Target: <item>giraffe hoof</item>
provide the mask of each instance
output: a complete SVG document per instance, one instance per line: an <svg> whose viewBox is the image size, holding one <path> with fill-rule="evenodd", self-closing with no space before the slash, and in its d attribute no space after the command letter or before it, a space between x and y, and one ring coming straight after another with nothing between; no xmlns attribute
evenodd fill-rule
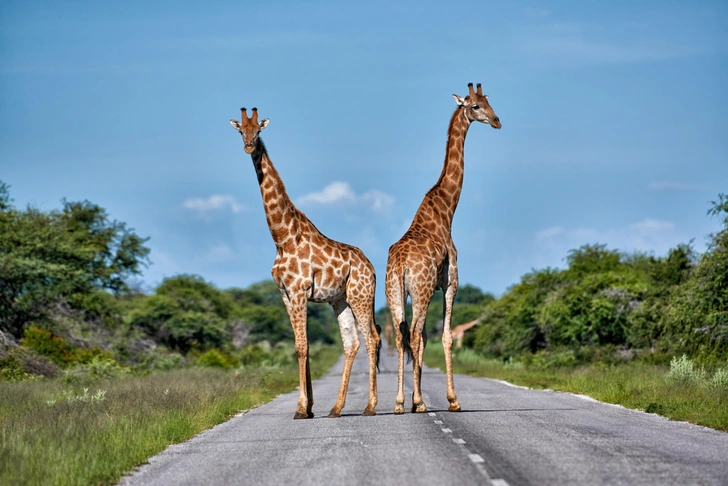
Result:
<svg viewBox="0 0 728 486"><path fill-rule="evenodd" d="M296 412L296 413L294 416L294 420L297 420L311 418L313 417L313 414L309 415L305 413Z"/></svg>
<svg viewBox="0 0 728 486"><path fill-rule="evenodd" d="M448 410L451 412L460 412L461 410L461 408L459 402L458 403L457 401L450 404Z"/></svg>
<svg viewBox="0 0 728 486"><path fill-rule="evenodd" d="M373 410L367 409L366 408L362 415L365 416L374 416L376 415L376 411L372 409Z"/></svg>
<svg viewBox="0 0 728 486"><path fill-rule="evenodd" d="M398 415L400 414L404 414L405 410L403 405L397 404L394 409L394 414Z"/></svg>
<svg viewBox="0 0 728 486"><path fill-rule="evenodd" d="M413 406L413 412L416 413L423 413L427 411L427 408L425 404L423 403L422 403L416 406Z"/></svg>
<svg viewBox="0 0 728 486"><path fill-rule="evenodd" d="M332 411L328 414L327 418L340 418L342 414Z"/></svg>

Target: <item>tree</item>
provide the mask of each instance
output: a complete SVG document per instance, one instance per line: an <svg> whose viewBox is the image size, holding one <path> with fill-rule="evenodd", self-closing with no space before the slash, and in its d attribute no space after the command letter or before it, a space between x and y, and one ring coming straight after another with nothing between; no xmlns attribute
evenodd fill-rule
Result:
<svg viewBox="0 0 728 486"><path fill-rule="evenodd" d="M240 318L240 314L231 297L195 275L179 275L164 280L157 288L154 295L139 301L127 316L127 322L132 329L139 329L153 339L169 348L185 354L193 349L202 350L223 347L231 343L232 329L237 324L236 317Z"/></svg>
<svg viewBox="0 0 728 486"><path fill-rule="evenodd" d="M19 338L28 322L52 320L52 307L57 304L72 305L85 301L82 297L99 291L107 291L118 295L129 289L125 281L147 265L149 249L143 245L148 240L138 236L123 223L111 220L104 209L87 201L79 202L63 202L63 209L46 212L30 207L21 212L12 206L7 184L0 182L0 328Z"/></svg>
<svg viewBox="0 0 728 486"><path fill-rule="evenodd" d="M702 256L686 281L679 289L667 309L667 333L676 343L678 350L692 354L712 358L724 359L728 357L728 197L720 193L717 200L712 202L712 206L708 211L709 215L722 217L723 227L717 234L713 234L707 250Z"/></svg>

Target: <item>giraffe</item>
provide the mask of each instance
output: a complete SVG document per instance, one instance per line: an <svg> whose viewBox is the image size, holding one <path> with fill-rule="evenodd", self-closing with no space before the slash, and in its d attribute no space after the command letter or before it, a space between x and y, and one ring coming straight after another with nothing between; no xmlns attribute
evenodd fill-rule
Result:
<svg viewBox="0 0 728 486"><path fill-rule="evenodd" d="M322 234L303 212L297 209L287 194L283 182L268 156L266 148L258 134L270 123L268 119L258 120L257 108L253 108L250 119L245 108L241 108L242 122L230 120L231 125L242 135L245 152L251 155L261 192L268 226L276 247L276 255L271 275L278 286L293 328L299 367L300 392L294 419L312 418L313 397L306 332L307 302L326 302L332 306L337 317L344 348L344 367L338 397L328 417L333 418L339 417L344 406L353 362L360 346L358 331L363 335L369 359L369 399L363 415L376 415L377 393L376 371L378 366L380 346L379 327L374 320L374 303L376 280L374 267L359 248L332 240Z"/></svg>
<svg viewBox="0 0 728 486"><path fill-rule="evenodd" d="M458 204L462 188L464 167L463 149L467 132L473 120L486 123L497 129L501 128L500 121L489 104L487 95L483 95L481 85L477 84L477 93L470 82L469 95L464 98L454 94L457 107L450 120L444 165L438 181L426 194L415 215L413 222L401 239L390 247L386 269L385 292L395 325L398 354L398 389L394 411L395 415L404 413L403 371L405 352L413 363L414 383L412 412L422 413L428 410L421 396L421 377L423 354L427 339L425 328L426 312L435 290L440 289L444 290L444 318L442 338L446 364L448 409L453 412L462 410L455 394L452 372L452 346L451 321L453 304L458 285L457 252L451 236L452 219ZM408 295L411 299L413 313L411 326L405 321L405 305Z"/></svg>

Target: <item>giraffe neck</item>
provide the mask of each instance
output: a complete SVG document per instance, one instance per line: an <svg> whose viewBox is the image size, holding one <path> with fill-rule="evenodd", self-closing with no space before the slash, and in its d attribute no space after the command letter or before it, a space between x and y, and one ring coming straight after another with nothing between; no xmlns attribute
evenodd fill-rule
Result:
<svg viewBox="0 0 728 486"><path fill-rule="evenodd" d="M446 147L446 154L443 168L438 180L427 194L415 218L430 219L433 215L428 211L423 211L428 205L428 199L432 199L434 203L433 207L436 213L434 216L443 219L449 231L453 217L458 204L462 189L464 170L464 156L463 158L465 139L471 121L466 117L464 107L458 107L452 115L448 130L448 137Z"/></svg>
<svg viewBox="0 0 728 486"><path fill-rule="evenodd" d="M267 222L270 232L277 247L283 247L294 242L299 230L299 221L300 213L287 195L283 182L268 156L267 149L259 137L254 150L251 155L260 187Z"/></svg>

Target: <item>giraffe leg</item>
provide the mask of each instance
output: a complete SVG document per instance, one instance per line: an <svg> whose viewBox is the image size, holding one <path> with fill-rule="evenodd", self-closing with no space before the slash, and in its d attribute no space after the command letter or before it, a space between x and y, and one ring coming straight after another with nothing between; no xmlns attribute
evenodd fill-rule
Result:
<svg viewBox="0 0 728 486"><path fill-rule="evenodd" d="M420 282L412 295L413 322L411 330L411 336L413 360L413 395L412 412L422 413L428 410L422 398L421 389L421 381L423 361L423 355L426 341L425 336L426 315L428 307L434 293L435 287L435 281L424 280Z"/></svg>
<svg viewBox="0 0 728 486"><path fill-rule="evenodd" d="M421 382L422 360L425 344L423 334L424 330L427 307L432 296L430 292L429 298L419 299L413 298L413 319L411 340L413 357L413 399L411 411L418 413L426 412L427 408L422 398L421 389Z"/></svg>
<svg viewBox="0 0 728 486"><path fill-rule="evenodd" d="M377 355L379 351L380 337L375 325L373 313L373 293L370 298L365 302L357 301L352 306L352 311L364 338L369 360L369 394L368 403L363 415L368 416L372 416L376 414L375 408L378 402L376 369L377 363Z"/></svg>
<svg viewBox="0 0 728 486"><path fill-rule="evenodd" d="M457 268L451 264L448 277L449 282L444 294L444 307L445 307L443 327L442 340L445 357L447 384L447 398L450 404L448 410L454 412L460 412L461 408L455 392L452 365L452 341L453 343L451 328L452 309L455 296L458 286L458 281Z"/></svg>
<svg viewBox="0 0 728 486"><path fill-rule="evenodd" d="M283 300L288 312L295 338L295 347L299 365L299 397L297 409L293 419L300 419L311 418L314 416L312 411L313 399L308 352L308 345L306 331L307 300L305 295L301 293L297 294L291 293L287 294L282 291Z"/></svg>
<svg viewBox="0 0 728 486"><path fill-rule="evenodd" d="M403 283L396 277L388 277L386 281L385 289L387 301L390 308L395 335L395 341L398 354L398 388L394 410L394 414L402 414L405 412L404 405L405 400L403 383L404 379L404 356L405 352L403 342L403 337L401 327L401 323L405 322L405 311L403 291ZM388 275L390 272L390 265L388 262Z"/></svg>
<svg viewBox="0 0 728 486"><path fill-rule="evenodd" d="M336 418L341 416L341 411L345 405L346 396L353 362L360 346L355 317L350 307L345 299L340 299L332 304L339 323L342 340L344 348L344 365L339 392L336 403L328 416L330 418Z"/></svg>

